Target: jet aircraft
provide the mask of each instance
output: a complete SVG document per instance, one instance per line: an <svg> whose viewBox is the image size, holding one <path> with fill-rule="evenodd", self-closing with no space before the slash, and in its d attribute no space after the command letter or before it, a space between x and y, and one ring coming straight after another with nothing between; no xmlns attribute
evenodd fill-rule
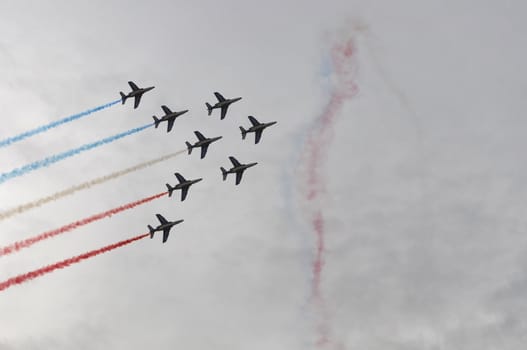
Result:
<svg viewBox="0 0 527 350"><path fill-rule="evenodd" d="M134 82L130 81L128 83L132 91L126 95L122 92L120 92L122 103L123 104L125 103L126 99L130 97L134 97L134 109L138 107L142 96L144 93L154 89L154 86L145 88L138 88L138 87Z"/></svg>
<svg viewBox="0 0 527 350"><path fill-rule="evenodd" d="M255 134L255 144L258 144L261 138L264 129L277 123L276 121L271 122L267 123L261 123L256 120L257 119L252 116L248 116L248 118L252 124L252 126L246 130L241 126L239 127L241 131L242 137L242 139L245 139L247 133L254 132Z"/></svg>
<svg viewBox="0 0 527 350"><path fill-rule="evenodd" d="M153 226L148 225L148 228L150 232L150 238L153 238L155 232L162 231L163 233L163 238L162 243L164 243L167 241L169 234L170 231L173 226L178 224L184 221L184 220L171 221L171 222L166 220L161 214L155 214L158 219L160 223L160 225L155 228L151 227Z"/></svg>
<svg viewBox="0 0 527 350"><path fill-rule="evenodd" d="M162 105L161 107L164 111L165 115L160 118L157 118L154 114L153 118L155 123L155 128L157 128L161 122L166 121L167 121L167 133L171 131L176 118L188 112L188 110L185 110L177 112L172 112L166 105Z"/></svg>
<svg viewBox="0 0 527 350"><path fill-rule="evenodd" d="M235 184L238 185L240 182L242 178L243 173L246 169L256 165L259 163L253 162L255 163L242 164L238 161L232 156L229 157L229 158L233 165L232 169L227 170L222 167L220 168L222 172L224 182L226 179L228 174L231 173L235 173L236 175L236 180Z"/></svg>
<svg viewBox="0 0 527 350"><path fill-rule="evenodd" d="M189 187L194 184L203 180L200 178L193 180L186 180L181 174L176 172L174 175L176 176L179 182L180 183L173 187L167 183L166 186L168 190L169 196L170 198L171 196L173 191L176 190L181 189L181 201L184 201L187 195Z"/></svg>
<svg viewBox="0 0 527 350"><path fill-rule="evenodd" d="M213 92L216 97L218 101L214 106L210 105L207 101L206 105L208 110L208 115L210 116L212 112L213 109L220 108L221 110L221 114L220 118L222 121L225 117L227 112L228 107L233 103L238 101L242 99L242 97L238 97L230 99L226 99L218 92Z"/></svg>
<svg viewBox="0 0 527 350"><path fill-rule="evenodd" d="M201 158L202 160L205 156L207 152L208 147L211 143L216 141L222 138L222 136L215 137L211 138L207 138L202 135L199 131L193 131L196 136L198 140L194 145L190 144L187 140L186 143L187 147L189 156L191 153L193 148L197 147L201 147Z"/></svg>

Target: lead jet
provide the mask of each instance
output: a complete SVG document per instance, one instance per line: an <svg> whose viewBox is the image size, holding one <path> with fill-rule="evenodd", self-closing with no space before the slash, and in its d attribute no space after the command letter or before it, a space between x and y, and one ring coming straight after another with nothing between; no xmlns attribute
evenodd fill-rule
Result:
<svg viewBox="0 0 527 350"><path fill-rule="evenodd" d="M162 231L163 233L163 238L162 243L165 243L167 241L169 234L170 231L173 226L178 224L184 221L184 220L171 221L167 221L161 214L155 214L158 219L160 223L160 225L155 228L151 227L153 226L148 225L148 228L150 232L150 238L152 239L154 235L155 232Z"/></svg>
<svg viewBox="0 0 527 350"><path fill-rule="evenodd" d="M126 99L130 97L134 97L134 109L137 108L140 102L141 98L144 93L154 89L154 86L145 88L138 88L138 87L134 82L130 81L128 83L132 91L126 95L122 92L120 92L122 103L123 104L125 103Z"/></svg>
<svg viewBox="0 0 527 350"><path fill-rule="evenodd" d="M207 152L208 147L211 143L216 141L222 138L222 136L215 137L211 138L207 138L202 135L199 131L193 131L196 136L198 140L194 145L190 144L187 140L186 143L187 147L189 156L191 153L193 148L197 147L201 147L201 158L202 160L205 156Z"/></svg>
<svg viewBox="0 0 527 350"><path fill-rule="evenodd" d="M277 123L276 121L271 122L267 123L261 123L256 120L257 119L252 116L248 116L248 118L252 124L252 125L249 129L245 129L241 126L239 127L241 131L242 137L242 139L245 139L247 133L254 132L255 134L255 144L258 144L261 138L264 129Z"/></svg>
<svg viewBox="0 0 527 350"><path fill-rule="evenodd" d="M184 201L187 195L189 187L194 184L203 180L200 178L193 180L186 180L181 174L176 172L174 175L176 176L179 182L180 183L173 187L167 183L166 186L168 190L169 196L170 198L171 196L173 191L176 190L181 189L181 201Z"/></svg>
<svg viewBox="0 0 527 350"><path fill-rule="evenodd" d="M188 110L185 110L177 112L172 112L166 105L162 105L161 107L164 111L165 115L160 118L158 118L154 115L153 117L155 125L156 129L162 121L167 121L167 133L171 131L176 118L188 112Z"/></svg>
<svg viewBox="0 0 527 350"><path fill-rule="evenodd" d="M220 168L222 172L224 182L226 179L228 174L231 173L235 173L236 175L236 180L235 184L238 185L240 182L242 178L243 173L246 169L256 165L259 163L253 162L255 163L242 164L238 161L232 156L229 157L229 158L233 165L232 169L227 170L222 167Z"/></svg>
<svg viewBox="0 0 527 350"><path fill-rule="evenodd" d="M210 116L212 112L213 109L220 108L221 110L221 114L220 118L222 121L225 117L227 112L228 107L233 103L238 101L242 99L242 97L238 97L230 99L226 99L218 92L213 92L216 97L218 101L214 106L210 105L207 101L206 105L208 110L208 115Z"/></svg>

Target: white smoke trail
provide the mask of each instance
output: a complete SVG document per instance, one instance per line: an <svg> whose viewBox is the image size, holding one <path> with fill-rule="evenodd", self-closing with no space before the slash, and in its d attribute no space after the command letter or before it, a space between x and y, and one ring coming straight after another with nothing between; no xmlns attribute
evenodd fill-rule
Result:
<svg viewBox="0 0 527 350"><path fill-rule="evenodd" d="M8 210L0 214L0 221L7 219L15 215L20 214L31 209L39 207L45 204L73 194L79 191L86 190L92 187L123 176L173 158L185 152L187 150L185 149L151 160L147 161L125 169L97 178L69 188L64 190L42 198L23 204Z"/></svg>

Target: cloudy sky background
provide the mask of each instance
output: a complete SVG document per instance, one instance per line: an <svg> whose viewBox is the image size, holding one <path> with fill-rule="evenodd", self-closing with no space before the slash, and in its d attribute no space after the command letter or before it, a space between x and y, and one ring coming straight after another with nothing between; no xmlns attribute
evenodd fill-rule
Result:
<svg viewBox="0 0 527 350"><path fill-rule="evenodd" d="M0 150L1 172L148 123L162 105L191 111L177 120L171 134L153 128L0 185L0 211L185 147L184 140L194 140L193 130L225 138L210 147L206 159L185 155L1 222L0 242L2 246L105 210L164 191L166 182L175 183L174 171L205 180L192 188L185 202L163 198L39 244L20 253L0 258L0 280L142 233L157 213L186 221L173 230L168 244L146 239L0 293L0 349L184 348L189 349L519 349L527 342L527 277L526 196L525 136L526 51L523 44L525 3L518 1L367 1L289 1L243 2L105 1L1 2L0 7L0 107L3 113L0 140L28 129L117 99L129 79L156 89L145 95L139 109L119 105ZM354 42L353 77L360 92L340 105L321 172L326 192L319 200L325 220L325 253L321 284L322 302L312 299L312 270L316 241L310 219L312 204L306 203L305 139L315 132L337 82L328 55L332 47L347 40ZM221 181L220 166L227 166L229 155L260 164L246 172L241 186ZM242 141L237 126L248 124L246 115L280 123L265 131L260 145ZM226 120L206 116L204 101L213 101L213 90L244 99L231 107ZM328 342L317 345L323 328Z"/></svg>

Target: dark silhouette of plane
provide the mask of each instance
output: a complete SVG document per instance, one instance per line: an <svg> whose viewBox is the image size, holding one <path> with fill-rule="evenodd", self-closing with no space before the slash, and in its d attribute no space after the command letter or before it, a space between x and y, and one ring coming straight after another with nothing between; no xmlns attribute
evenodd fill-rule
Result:
<svg viewBox="0 0 527 350"><path fill-rule="evenodd" d="M163 238L162 243L164 243L167 241L169 234L170 231L173 226L178 224L184 221L184 220L171 221L171 222L166 220L161 214L155 214L158 219L160 223L160 225L155 228L151 227L153 226L148 225L148 228L150 232L150 238L153 238L155 232L162 231L163 233Z"/></svg>
<svg viewBox="0 0 527 350"><path fill-rule="evenodd" d="M213 92L216 97L218 101L214 106L211 106L207 101L206 105L208 110L208 115L210 116L212 112L213 109L220 108L221 110L221 114L220 118L222 121L225 117L227 112L228 107L233 103L238 101L242 99L242 97L238 97L230 99L226 99L218 92Z"/></svg>
<svg viewBox="0 0 527 350"><path fill-rule="evenodd" d="M211 143L216 141L222 138L222 136L215 137L211 138L207 138L202 135L199 131L193 131L196 136L198 140L194 145L190 144L187 140L186 143L187 147L189 156L191 153L193 148L200 147L201 147L201 158L202 160L205 156L207 152L208 147Z"/></svg>
<svg viewBox="0 0 527 350"><path fill-rule="evenodd" d="M261 123L256 120L257 119L252 116L248 116L248 118L252 124L252 126L246 130L241 126L239 127L241 131L242 137L242 139L245 139L247 133L254 132L255 134L255 144L258 144L261 138L264 129L277 123L276 121L271 122L267 123Z"/></svg>
<svg viewBox="0 0 527 350"><path fill-rule="evenodd" d="M166 121L167 121L167 133L171 131L176 118L188 112L188 110L185 110L177 112L172 112L166 105L162 105L161 107L164 111L165 115L160 118L157 118L154 114L153 118L155 123L155 128L157 128L161 122Z"/></svg>
<svg viewBox="0 0 527 350"><path fill-rule="evenodd" d="M240 182L242 178L243 173L246 169L256 165L259 163L253 162L255 163L242 164L238 161L232 156L229 157L229 158L233 165L232 169L227 170L222 167L220 168L222 172L224 182L226 179L228 174L231 173L235 173L236 175L236 180L235 184L238 185Z"/></svg>
<svg viewBox="0 0 527 350"><path fill-rule="evenodd" d="M123 105L128 97L134 97L134 109L138 107L142 96L144 93L154 89L154 86L146 88L138 88L138 87L134 82L130 81L128 83L132 91L126 95L122 92L120 92L122 103Z"/></svg>
<svg viewBox="0 0 527 350"><path fill-rule="evenodd" d="M174 175L176 176L179 182L180 183L173 187L167 183L166 186L168 190L169 196L170 198L171 196L173 191L176 190L181 189L181 201L184 201L187 195L189 187L194 184L203 180L200 178L193 180L186 180L181 174L176 172Z"/></svg>

